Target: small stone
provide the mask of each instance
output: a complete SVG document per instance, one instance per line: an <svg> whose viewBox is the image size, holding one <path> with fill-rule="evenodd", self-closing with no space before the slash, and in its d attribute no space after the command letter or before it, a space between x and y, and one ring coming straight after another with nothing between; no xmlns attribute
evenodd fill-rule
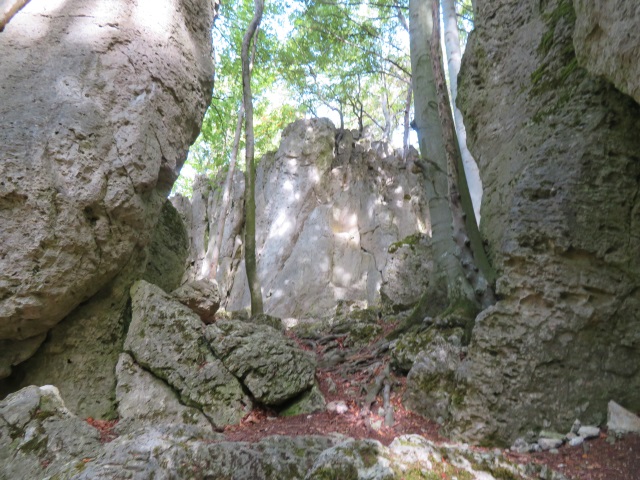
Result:
<svg viewBox="0 0 640 480"><path fill-rule="evenodd" d="M332 401L327 404L326 409L329 412L334 412L338 414L342 414L346 413L349 409L345 402L341 401Z"/></svg>
<svg viewBox="0 0 640 480"><path fill-rule="evenodd" d="M560 440L564 440L565 437L566 436L555 431L549 430L542 430L539 435L539 438L556 439Z"/></svg>
<svg viewBox="0 0 640 480"><path fill-rule="evenodd" d="M579 436L575 436L577 437L573 438L569 441L569 445L573 447L576 447L584 443L584 438Z"/></svg>
<svg viewBox="0 0 640 480"><path fill-rule="evenodd" d="M629 433L640 433L640 418L613 401L610 401L608 405L608 413L607 426L610 432L618 434Z"/></svg>
<svg viewBox="0 0 640 480"><path fill-rule="evenodd" d="M570 441L580 436L577 435L577 434L571 431L571 432L568 433L565 438L566 440Z"/></svg>
<svg viewBox="0 0 640 480"><path fill-rule="evenodd" d="M578 435L586 439L595 438L599 437L600 433L600 429L598 427L592 426L581 426L578 432Z"/></svg>
<svg viewBox="0 0 640 480"><path fill-rule="evenodd" d="M581 424L580 420L576 419L573 424L571 428L571 432L575 434L578 434L578 432L581 426Z"/></svg>
<svg viewBox="0 0 640 480"><path fill-rule="evenodd" d="M556 449L562 445L563 441L562 439L552 438L541 438L538 440L538 444L543 451L547 451L552 449Z"/></svg>
<svg viewBox="0 0 640 480"><path fill-rule="evenodd" d="M514 451L519 453L523 453L528 449L528 445L526 441L521 437L520 437L515 440L513 444L510 448L511 451Z"/></svg>
<svg viewBox="0 0 640 480"><path fill-rule="evenodd" d="M549 453L554 454L559 454L559 450L557 448L553 448L549 450Z"/></svg>
<svg viewBox="0 0 640 480"><path fill-rule="evenodd" d="M384 422L380 419L378 420L371 420L370 423L371 428L376 431L380 430L382 427L382 423Z"/></svg>

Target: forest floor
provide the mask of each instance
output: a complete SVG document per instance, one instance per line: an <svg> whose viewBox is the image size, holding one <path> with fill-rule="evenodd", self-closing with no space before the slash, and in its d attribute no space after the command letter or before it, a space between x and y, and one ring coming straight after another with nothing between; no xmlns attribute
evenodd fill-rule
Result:
<svg viewBox="0 0 640 480"><path fill-rule="evenodd" d="M450 442L439 433L440 426L435 422L424 418L403 408L402 399L406 384L406 377L397 375L391 370L385 377L391 388L386 404L393 406L393 423L385 427L383 392L382 388L371 405L372 389L365 386L375 384L384 374L389 359L383 356L376 359L366 347L357 351L346 349L345 360L336 365L323 367L322 359L328 349L325 345L314 348L319 360L317 375L318 384L327 402L342 402L347 408L346 412L340 413L325 411L311 414L288 417L279 417L276 412L261 408L256 409L246 416L241 424L227 427L224 432L228 441L244 441L255 442L272 435L324 435L334 432L358 439L375 439L388 446L393 439L403 434L417 434L435 442ZM599 438L588 440L580 447L562 446L557 453L544 452L520 454L505 450L506 456L512 461L523 464L533 462L546 465L573 480L640 480L640 436L630 435L611 441L604 430Z"/></svg>

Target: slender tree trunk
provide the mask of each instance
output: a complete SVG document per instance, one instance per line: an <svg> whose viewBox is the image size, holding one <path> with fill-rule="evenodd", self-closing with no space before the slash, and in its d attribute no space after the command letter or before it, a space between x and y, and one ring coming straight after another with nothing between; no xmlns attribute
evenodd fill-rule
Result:
<svg viewBox="0 0 640 480"><path fill-rule="evenodd" d="M483 193L481 180L477 163L468 149L466 142L466 132L461 111L456 107L457 91L457 79L461 64L461 55L460 42L455 4L455 0L442 0L442 5L447 59L450 83L451 101L454 113L455 127L463 165L475 216L475 220L479 226L480 220L480 209Z"/></svg>
<svg viewBox="0 0 640 480"><path fill-rule="evenodd" d="M465 309L470 308L469 316L474 316L478 306L473 289L467 280L461 263L457 255L457 247L454 241L452 226L453 222L449 199L448 161L444 142L443 129L438 108L438 97L433 66L435 50L440 48L434 21L438 19L438 0L410 0L410 43L415 111L415 119L424 171L425 185L431 219L433 252L437 270L445 282L450 305L456 308L459 304Z"/></svg>
<svg viewBox="0 0 640 480"><path fill-rule="evenodd" d="M0 32L4 31L4 28L9 22L30 0L8 0L2 5L0 5Z"/></svg>
<svg viewBox="0 0 640 480"><path fill-rule="evenodd" d="M493 283L495 282L495 273L488 261L474 215L474 211L458 141L445 78L442 51L439 44L440 35L439 24L439 11L434 11L434 29L432 47L432 63L438 100L439 111L447 157L449 177L449 199L453 222L453 235L458 248L457 254L465 272L465 276L474 290L478 303L484 308L494 303Z"/></svg>
<svg viewBox="0 0 640 480"><path fill-rule="evenodd" d="M263 312L263 305L261 287L257 273L256 240L255 170L254 153L255 145L253 123L253 109L251 85L251 68L249 56L250 44L261 21L264 7L264 0L254 0L254 15L248 27L243 39L241 57L242 63L243 96L245 111L246 164L245 217L245 264L251 299L251 312L253 316Z"/></svg>

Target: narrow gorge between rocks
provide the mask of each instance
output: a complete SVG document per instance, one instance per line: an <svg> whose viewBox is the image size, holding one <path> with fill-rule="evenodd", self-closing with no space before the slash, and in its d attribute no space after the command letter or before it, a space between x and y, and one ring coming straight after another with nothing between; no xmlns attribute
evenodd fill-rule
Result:
<svg viewBox="0 0 640 480"><path fill-rule="evenodd" d="M323 87L342 95L329 76L334 46L317 47L308 67L325 110L302 103L281 116L256 104L256 144L262 154L255 171L255 245L263 312L253 312L245 262L247 173L242 157L225 194L228 158L201 140L221 128L228 64L220 60L219 34L240 41L225 22L248 23L254 4L203 0L0 0L0 291L0 479L149 479L320 480L457 479L632 480L640 478L640 169L640 6L635 0L460 0L451 4L459 26L467 27L455 102L464 118L466 143L477 166L481 217L477 238L463 167L447 152L446 192L439 198L436 160L408 140L412 97L421 94L417 72L394 99L365 103L381 93L357 71L357 94L351 105L320 95ZM300 13L340 7L354 16L327 15L325 29L370 11L386 11L407 37L405 58L392 60L411 77L408 37L417 31L415 6L433 5L437 35L440 2L359 3L359 10L339 1L266 4L265 15L290 15L280 33L261 25L251 58L256 83L288 79L295 67L289 50L271 55L269 39L294 38L301 52L316 36L320 23L296 38ZM456 297L442 270L442 217L438 202L445 198L448 256L459 262L473 299ZM331 36L355 70L366 55L350 57L351 35ZM198 147L205 157L226 159L213 169L193 162ZM444 138L451 129L439 104ZM224 135L224 152L230 152L233 135ZM286 103L274 86L270 101ZM486 268L478 258L478 247L487 254ZM354 89L347 71L343 88Z"/></svg>

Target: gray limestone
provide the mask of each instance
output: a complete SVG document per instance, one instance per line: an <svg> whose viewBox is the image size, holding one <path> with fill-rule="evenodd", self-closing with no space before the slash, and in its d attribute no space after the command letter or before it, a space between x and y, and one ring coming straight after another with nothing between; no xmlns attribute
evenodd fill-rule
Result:
<svg viewBox="0 0 640 480"><path fill-rule="evenodd" d="M123 431L132 426L138 427L142 425L157 425L163 423L175 425L193 425L203 429L210 429L210 423L200 410L181 404L177 393L171 387L151 373L140 367L129 354L121 353L116 369L117 384L116 389L116 395L118 419L118 430Z"/></svg>
<svg viewBox="0 0 640 480"><path fill-rule="evenodd" d="M609 401L608 405L607 426L610 432L617 434L634 433L640 434L640 417L634 414L620 405L613 401Z"/></svg>
<svg viewBox="0 0 640 480"><path fill-rule="evenodd" d="M194 311L206 325L215 321L215 315L220 305L220 295L217 284L214 280L202 279L189 282L179 287L171 293L174 298Z"/></svg>
<svg viewBox="0 0 640 480"><path fill-rule="evenodd" d="M313 353L301 350L297 345L283 336L281 332L267 325L254 324L231 320L220 320L214 324L206 326L205 336L212 350L230 372L237 377L251 393L255 399L264 404L276 406L291 400L312 387L314 383L316 363Z"/></svg>
<svg viewBox="0 0 640 480"><path fill-rule="evenodd" d="M186 268L186 263L189 251L187 231L179 214L168 199L164 202L159 220L155 228L149 250L148 258L143 279L161 287L164 291L169 292L179 287L183 275Z"/></svg>
<svg viewBox="0 0 640 480"><path fill-rule="evenodd" d="M477 317L467 355L455 373L462 395L450 405L451 421L447 428L455 437L476 441L488 439L507 443L546 422L555 430L566 431L577 416L587 424L601 424L608 401L614 396L632 409L640 410L640 243L640 198L637 194L640 175L640 108L632 99L579 66L574 55L574 14L571 1L555 0L547 2L498 0L478 3L475 30L469 40L459 81L458 103L465 117L470 150L478 161L484 188L481 229L498 276L496 291L499 301ZM636 36L631 36L629 48L637 48ZM621 3L637 5L630 0Z"/></svg>
<svg viewBox="0 0 640 480"><path fill-rule="evenodd" d="M370 141L349 142L349 155L335 155L336 128L326 119L309 119L295 121L284 130L280 147L276 153L266 155L257 166L256 188L258 272L262 283L265 312L280 318L311 318L329 315L339 300L358 302L366 306L377 305L384 301L407 307L415 303L429 281L432 267L430 243L426 237L430 227L421 178L411 172L408 164L385 144L371 145ZM241 173L237 173L232 194L231 208L226 220L217 279L221 291L222 305L227 310L240 310L250 304L242 254L242 192L244 184ZM191 267L184 278L198 278L206 251L205 238L217 231L218 212L215 208L220 191L204 179L196 179L191 205L181 198L173 200L191 231Z"/></svg>
<svg viewBox="0 0 640 480"><path fill-rule="evenodd" d="M404 404L411 409L440 423L449 419L449 406L452 401L452 397L456 395L454 375L460 364L461 352L460 347L450 344L441 337L437 336L417 354L407 377L407 387L404 398Z"/></svg>
<svg viewBox="0 0 640 480"><path fill-rule="evenodd" d="M132 304L132 318L123 349L134 358L137 364L162 379L178 392L181 401L187 405L200 409L217 429L229 424L238 423L250 410L252 403L244 392L239 382L210 350L203 336L204 325L196 314L159 288L144 281L139 281L131 288Z"/></svg>
<svg viewBox="0 0 640 480"><path fill-rule="evenodd" d="M63 2L31 2L12 19L0 36L0 145L0 225L0 340L23 341L45 333L77 307L106 286L129 263L136 252L149 243L163 203L195 137L210 98L212 81L211 32L214 2L202 0L164 0L157 2L90 2L71 0Z"/></svg>
<svg viewBox="0 0 640 480"><path fill-rule="evenodd" d="M640 46L640 5L634 0L572 0L576 13L576 27L572 37L578 62L591 73L605 78L616 86L620 91L633 97L636 102L640 103Z"/></svg>

